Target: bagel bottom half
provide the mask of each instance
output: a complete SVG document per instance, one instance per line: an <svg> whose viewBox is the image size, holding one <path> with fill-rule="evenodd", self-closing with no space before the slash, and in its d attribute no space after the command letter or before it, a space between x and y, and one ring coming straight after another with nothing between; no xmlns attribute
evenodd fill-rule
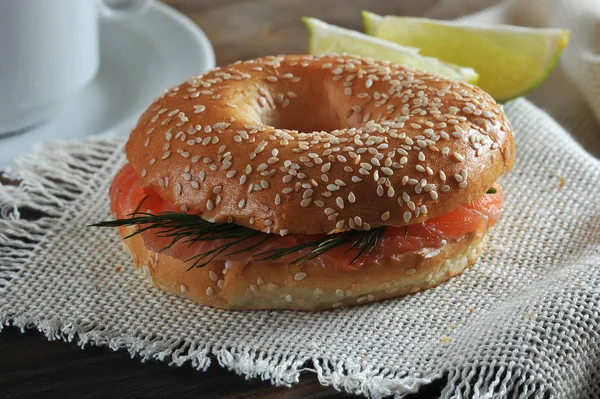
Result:
<svg viewBox="0 0 600 399"><path fill-rule="evenodd" d="M341 271L323 267L315 262L308 262L302 265L274 264L264 261L246 263L238 261L214 261L203 267L188 270L189 265L183 261L148 249L140 235L123 240L133 259L134 264L153 284L170 293L188 298L198 303L224 309L241 310L284 309L314 311L364 304L413 293L435 286L457 275L473 264L483 249L487 238L487 229L481 229L441 247L402 253L392 258L365 265L356 271ZM136 227L119 227L121 238L134 232Z"/></svg>

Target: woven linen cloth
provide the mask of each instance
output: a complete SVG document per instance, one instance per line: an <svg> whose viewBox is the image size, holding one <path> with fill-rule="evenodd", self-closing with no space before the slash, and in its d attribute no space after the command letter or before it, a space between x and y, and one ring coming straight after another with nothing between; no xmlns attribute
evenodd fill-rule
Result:
<svg viewBox="0 0 600 399"><path fill-rule="evenodd" d="M203 371L214 361L241 374L271 380L273 384L288 385L298 381L302 371L313 371L323 384L375 398L391 395L401 397L436 379L448 376L442 397L546 397L575 398L600 396L600 204L597 196L600 183L600 162L588 153L554 120L523 98L505 106L516 135L517 154L515 170L502 178L506 196L504 216L491 232L488 246L474 267L439 287L405 297L354 308L314 313L287 311L222 311L204 307L154 288L132 267L115 230L85 227L89 223L110 218L107 190L112 177L124 162L123 138L96 138L81 142L45 144L35 155L22 159L11 177L22 180L19 186L0 186L0 324L39 329L51 339L74 340L81 345L105 345L115 349L125 349L142 360L157 359L177 366L186 362ZM47 215L34 221L19 217L24 208Z"/></svg>

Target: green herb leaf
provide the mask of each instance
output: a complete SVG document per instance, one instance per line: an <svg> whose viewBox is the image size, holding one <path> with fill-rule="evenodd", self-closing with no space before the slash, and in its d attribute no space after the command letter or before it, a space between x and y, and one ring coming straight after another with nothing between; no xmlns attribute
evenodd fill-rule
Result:
<svg viewBox="0 0 600 399"><path fill-rule="evenodd" d="M205 266L221 254L228 255L250 252L277 235L268 234L239 225L228 223L214 223L206 221L198 215L189 214L182 212L167 212L154 214L139 211L140 205L137 210L127 218L100 222L90 225L90 227L106 227L137 226L137 230L124 238L126 239L148 230L153 230L158 237L171 239L171 243L161 250L163 251L171 247L179 241L187 243L191 246L196 242L205 241L224 240L224 242L205 252L185 260L191 263L189 269ZM370 253L377 245L383 237L386 227L385 226L366 231L355 230L328 235L312 241L288 247L272 249L251 255L256 259L271 261L310 249L308 252L292 260L290 264L303 264L334 248L347 245L346 253L356 250L356 254L350 263L355 262L360 256ZM249 244L231 252L226 252L243 243Z"/></svg>
<svg viewBox="0 0 600 399"><path fill-rule="evenodd" d="M497 189L492 187L493 188L489 188L486 192L486 194L495 194L497 193Z"/></svg>

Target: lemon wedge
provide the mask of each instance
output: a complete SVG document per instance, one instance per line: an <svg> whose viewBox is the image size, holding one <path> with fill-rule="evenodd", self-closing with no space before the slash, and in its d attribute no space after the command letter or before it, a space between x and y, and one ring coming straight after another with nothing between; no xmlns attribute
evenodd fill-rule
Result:
<svg viewBox="0 0 600 399"><path fill-rule="evenodd" d="M302 19L310 32L309 45L310 54L344 53L384 60L409 66L446 77L473 83L477 81L478 75L473 69L447 63L433 57L427 57L419 54L419 49L401 45L385 40L380 39L355 31L328 24L317 19L307 17Z"/></svg>
<svg viewBox="0 0 600 399"><path fill-rule="evenodd" d="M437 58L445 62L472 67L480 76L477 84L499 101L506 101L525 94L540 85L555 66L564 48L568 42L569 32L565 30L529 28L506 25L475 25L458 22L433 20L423 18L388 16L383 17L363 10L363 23L367 34L402 45L419 48L422 55Z"/></svg>

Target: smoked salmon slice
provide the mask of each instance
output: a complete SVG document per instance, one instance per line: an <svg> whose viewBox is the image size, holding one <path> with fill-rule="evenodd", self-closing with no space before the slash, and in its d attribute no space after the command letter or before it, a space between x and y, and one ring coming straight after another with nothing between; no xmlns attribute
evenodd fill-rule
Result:
<svg viewBox="0 0 600 399"><path fill-rule="evenodd" d="M356 253L348 250L348 246L335 247L314 259L325 267L331 267L338 270L357 270L365 264L392 257L405 252L423 249L440 247L451 241L459 239L469 234L494 225L501 215L503 200L502 186L495 184L496 193L483 195L468 205L459 207L443 215L432 218L422 223L410 225L406 227L388 227L382 239L373 250L362 255L352 263ZM154 214L165 212L183 212L175 206L165 201L156 193L141 186L134 169L130 164L126 164L115 177L110 190L111 210L118 219L128 218L142 204L139 211ZM326 234L313 236L291 234L286 236L271 235L266 241L262 235L253 236L242 245L234 246L215 258L251 262L253 255L270 250L289 247L319 239L326 238ZM156 234L155 230L147 230L141 233L147 248L178 259L186 260L223 244L224 240L198 241L191 244L182 240L171 246L171 239ZM303 254L299 253L274 260L273 264L289 263ZM257 245L251 252L243 252L231 255L230 253L250 245Z"/></svg>

